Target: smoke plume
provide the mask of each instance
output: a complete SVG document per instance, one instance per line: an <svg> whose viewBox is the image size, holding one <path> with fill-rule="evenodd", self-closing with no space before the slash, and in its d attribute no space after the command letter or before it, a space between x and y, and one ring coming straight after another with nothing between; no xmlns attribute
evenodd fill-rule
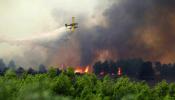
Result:
<svg viewBox="0 0 175 100"><path fill-rule="evenodd" d="M106 59L121 59L134 58L138 57L146 60L159 61L166 63L172 62L175 60L175 56L174 51L175 47L173 45L175 42L174 38L175 38L174 30L175 25L174 24L175 16L174 11L175 1L171 0L166 1L164 0L153 0L155 1L149 0L142 1L136 0L122 0L118 3L114 3L109 9L107 9L103 12L103 16L107 19L108 25L107 27L96 26L90 30L84 30L79 33L79 38L82 52L81 57L82 59L81 64L87 64L91 63L95 60L99 60L103 58ZM100 56L105 55L107 56Z"/></svg>

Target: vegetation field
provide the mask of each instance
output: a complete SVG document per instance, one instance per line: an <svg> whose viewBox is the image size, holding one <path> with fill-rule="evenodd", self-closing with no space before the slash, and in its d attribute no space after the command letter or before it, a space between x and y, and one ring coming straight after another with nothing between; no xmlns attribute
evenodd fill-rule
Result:
<svg viewBox="0 0 175 100"><path fill-rule="evenodd" d="M56 73L56 70L52 68L46 73L33 75L25 73L18 75L12 70L8 70L3 76L0 76L0 100L175 100L175 84L171 83L171 84L166 83L166 81L161 81L163 82L159 83L153 87L151 87L145 82L140 82L130 81L129 78L125 77L121 77L111 78L110 76L106 75L105 77L101 78L100 78L93 74L88 74L80 75L74 74L74 73L73 69L69 68L65 71L61 72L58 76Z"/></svg>

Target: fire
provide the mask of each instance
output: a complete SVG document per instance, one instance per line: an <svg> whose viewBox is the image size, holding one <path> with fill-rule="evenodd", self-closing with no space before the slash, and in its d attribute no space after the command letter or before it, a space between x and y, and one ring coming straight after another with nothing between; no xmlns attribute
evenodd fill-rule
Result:
<svg viewBox="0 0 175 100"><path fill-rule="evenodd" d="M81 74L88 73L92 72L90 70L90 66L85 66L87 67L77 67L74 69L74 73L80 73Z"/></svg>
<svg viewBox="0 0 175 100"><path fill-rule="evenodd" d="M122 75L122 71L120 67L118 69L118 74L117 72L118 76L121 76Z"/></svg>
<svg viewBox="0 0 175 100"><path fill-rule="evenodd" d="M77 73L81 73L82 74L83 73L83 69L79 67L78 67L76 68L75 68L74 72Z"/></svg>
<svg viewBox="0 0 175 100"><path fill-rule="evenodd" d="M87 66L85 70L85 73L88 73L89 71L89 66Z"/></svg>

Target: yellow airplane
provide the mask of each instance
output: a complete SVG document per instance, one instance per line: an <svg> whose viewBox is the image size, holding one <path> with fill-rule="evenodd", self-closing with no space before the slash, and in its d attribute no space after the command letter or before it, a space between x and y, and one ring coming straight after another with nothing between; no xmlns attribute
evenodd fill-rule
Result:
<svg viewBox="0 0 175 100"><path fill-rule="evenodd" d="M67 28L71 30L71 32L74 32L77 27L78 29L78 23L75 23L75 17L72 17L72 23L70 24L65 24L66 28L69 27Z"/></svg>

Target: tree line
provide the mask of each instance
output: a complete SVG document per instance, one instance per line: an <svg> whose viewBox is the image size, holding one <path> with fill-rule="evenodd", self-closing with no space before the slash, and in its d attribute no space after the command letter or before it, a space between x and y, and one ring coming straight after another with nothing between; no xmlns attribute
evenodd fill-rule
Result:
<svg viewBox="0 0 175 100"><path fill-rule="evenodd" d="M161 62L157 61L158 62L144 61L144 60L140 58L135 58L137 59L123 59L115 61L109 60L105 60L107 61L101 62L99 61L95 63L93 67L94 68L94 72L97 76L98 75L102 72L103 72L110 75L114 73L114 74L118 74L117 73L119 66L122 70L122 74L127 76L143 80L147 80L162 79L170 79L175 80L174 75L175 77L175 64L162 64Z"/></svg>
<svg viewBox="0 0 175 100"><path fill-rule="evenodd" d="M5 64L3 60L4 59L0 59L0 75L4 75L6 72L6 71L10 70L14 71L17 75L20 75L24 73L25 71L25 73L33 75L38 74L43 74L48 72L48 70L46 66L42 64L39 65L38 70L34 69L31 67L27 69L27 70L20 66L17 66L13 60L10 61L8 65ZM58 67L56 70L57 70L57 74L61 73L61 69L60 71Z"/></svg>
<svg viewBox="0 0 175 100"><path fill-rule="evenodd" d="M93 71L98 77L102 71L104 74L105 75L117 75L118 70L119 66L122 70L122 75L126 75L126 76L135 78L143 80L147 80L160 79L170 79L175 80L175 78L172 76L175 76L175 64L162 64L161 62L157 62L145 61L143 59L139 58L135 59L123 59L115 61L109 60L103 61L105 62L97 61L93 66ZM4 59L0 59L0 75L2 75L9 69L15 70L15 72L19 75L25 71L26 72L29 74L35 75L33 74L47 73L48 71L47 67L44 65L43 64L39 65L38 70L32 69L34 68L28 68L26 71L23 67L17 66L16 66L15 62L12 60L6 65L3 60ZM60 71L58 67L57 70L57 74L61 73L61 69Z"/></svg>

